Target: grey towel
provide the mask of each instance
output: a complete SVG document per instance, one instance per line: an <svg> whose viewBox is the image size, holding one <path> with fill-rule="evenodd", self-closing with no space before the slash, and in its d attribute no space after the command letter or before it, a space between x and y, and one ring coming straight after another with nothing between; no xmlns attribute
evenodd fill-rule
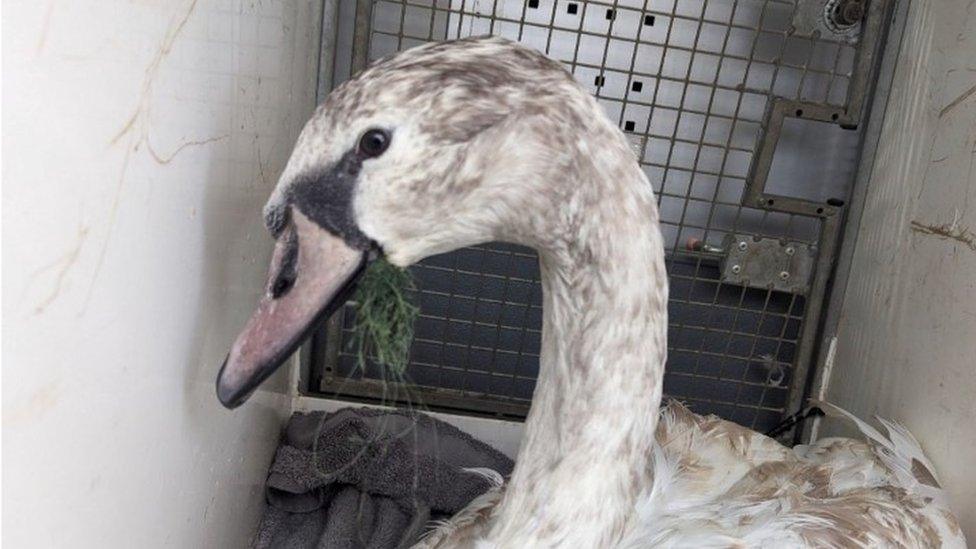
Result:
<svg viewBox="0 0 976 549"><path fill-rule="evenodd" d="M295 414L289 421L269 474L266 491L268 507L255 539L254 547L260 549L349 548L390 549L410 546L419 538L430 519L451 516L492 486L488 478L464 470L468 468L488 468L506 477L511 471L513 462L501 453L452 426L423 414L362 408L347 408L332 414L323 413Z"/></svg>

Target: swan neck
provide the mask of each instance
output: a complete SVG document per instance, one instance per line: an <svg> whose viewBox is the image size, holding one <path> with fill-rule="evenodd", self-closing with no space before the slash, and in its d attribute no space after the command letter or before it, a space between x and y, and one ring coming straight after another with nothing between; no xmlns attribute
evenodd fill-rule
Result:
<svg viewBox="0 0 976 549"><path fill-rule="evenodd" d="M532 516L535 523L512 521L509 530L532 530L533 540L548 534L557 539L562 528L572 528L575 536L584 531L589 539L573 539L572 546L609 546L619 539L631 519L638 494L650 484L648 466L661 397L666 342L667 290L662 241L651 186L636 163L624 163L630 170L618 170L616 178L577 182L579 211L569 217L563 243L540 251L544 315L539 377L515 469L502 506L511 515Z"/></svg>

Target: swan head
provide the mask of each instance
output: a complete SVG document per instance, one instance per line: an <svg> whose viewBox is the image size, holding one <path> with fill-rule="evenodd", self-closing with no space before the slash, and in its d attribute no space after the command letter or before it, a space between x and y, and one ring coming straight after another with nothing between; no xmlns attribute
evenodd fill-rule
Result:
<svg viewBox="0 0 976 549"><path fill-rule="evenodd" d="M380 61L333 91L307 122L264 212L266 224L276 241L266 293L231 350L217 379L217 396L226 407L236 407L295 350L316 325L341 306L368 260L381 254L397 266L407 266L429 256L488 241L505 240L544 249L562 218L561 197L568 192L565 171L572 169L582 124L598 106L559 64L536 52L500 38L475 38L422 46Z"/></svg>

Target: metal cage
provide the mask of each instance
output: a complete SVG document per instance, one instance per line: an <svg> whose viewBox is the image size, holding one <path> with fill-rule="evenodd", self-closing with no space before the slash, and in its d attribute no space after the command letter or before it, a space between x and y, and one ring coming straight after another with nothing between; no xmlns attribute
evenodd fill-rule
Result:
<svg viewBox="0 0 976 549"><path fill-rule="evenodd" d="M426 42L480 34L495 34L519 40L560 61L592 93L627 134L656 192L665 239L670 283L669 355L664 392L687 403L698 413L714 413L760 431L768 429L801 406L814 355L816 335L860 148L860 123L869 95L890 11L888 1L798 0L621 0L613 2L578 0L352 0L324 29L347 33L349 68L354 72L371 60ZM515 417L525 416L538 370L541 318L541 293L537 260L532 250L494 242L427 259L414 267L421 313L405 382L383 383L383 369L374 364L360 372L346 347L355 309L344 308L313 339L308 391L329 396L420 402L432 408ZM334 56L328 67L340 67L343 55L341 35Z"/></svg>

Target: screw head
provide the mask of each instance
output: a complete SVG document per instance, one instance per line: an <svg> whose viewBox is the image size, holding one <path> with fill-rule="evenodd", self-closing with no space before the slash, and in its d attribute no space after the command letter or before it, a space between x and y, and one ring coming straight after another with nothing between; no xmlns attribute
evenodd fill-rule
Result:
<svg viewBox="0 0 976 549"><path fill-rule="evenodd" d="M790 273L786 271L782 271L779 275L780 279L784 280L784 281L789 279L790 277Z"/></svg>
<svg viewBox="0 0 976 549"><path fill-rule="evenodd" d="M741 266L739 265L733 265L731 268L731 272L735 274L739 274L741 271Z"/></svg>
<svg viewBox="0 0 976 549"><path fill-rule="evenodd" d="M795 249L791 246L787 247L786 247L784 251L785 251L786 255L790 256L794 255L795 251Z"/></svg>
<svg viewBox="0 0 976 549"><path fill-rule="evenodd" d="M745 251L748 247L748 246L747 242L743 241L742 241L738 243L738 249L741 251Z"/></svg>

